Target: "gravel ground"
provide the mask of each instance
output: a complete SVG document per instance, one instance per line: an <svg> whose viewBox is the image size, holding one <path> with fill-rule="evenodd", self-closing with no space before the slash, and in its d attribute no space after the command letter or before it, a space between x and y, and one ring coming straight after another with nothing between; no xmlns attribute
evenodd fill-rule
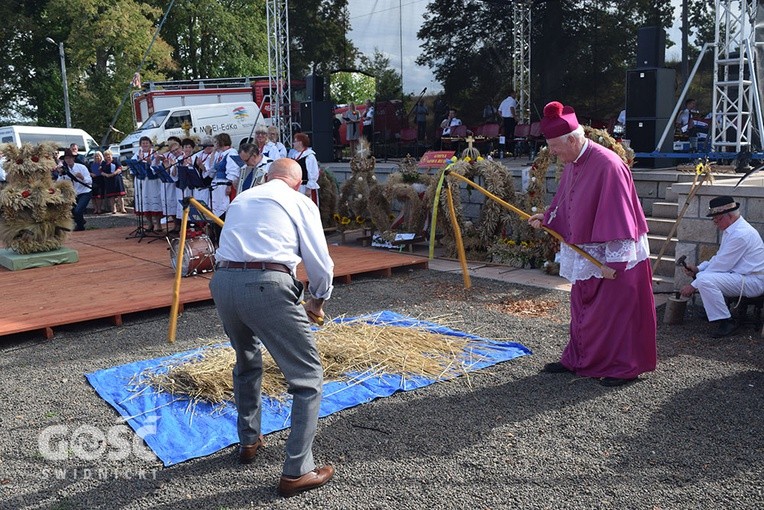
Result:
<svg viewBox="0 0 764 510"><path fill-rule="evenodd" d="M387 279L362 278L349 285L338 285L326 308L328 315L352 315L388 309L491 338L518 341L534 351L530 355L452 380L350 409L321 420L314 450L318 461L336 466L335 479L323 488L289 499L278 498L275 487L283 459L286 430L266 436L267 446L252 465L243 468L236 461L236 447L165 469L154 456L111 460L107 454L94 460L81 460L70 451L68 460L46 460L37 446L44 428L64 425L71 431L85 424L106 431L119 423L116 412L95 394L83 374L125 363L166 355L225 338L212 305L189 305L179 322L177 343L166 343L167 312L128 315L122 327L109 327L105 321L57 329L52 342L25 335L0 340L0 508L108 509L359 508L461 508L764 509L764 342L752 326L730 339L709 339L709 325L692 310L682 326L659 325L659 365L656 371L623 388L604 388L596 381L567 374L539 374L544 363L557 360L567 340L568 302L567 293L473 278L474 289L464 292L460 275L418 270L400 272ZM537 317L507 313L506 302L530 299L543 313ZM125 225L126 217L91 218L90 226Z"/></svg>

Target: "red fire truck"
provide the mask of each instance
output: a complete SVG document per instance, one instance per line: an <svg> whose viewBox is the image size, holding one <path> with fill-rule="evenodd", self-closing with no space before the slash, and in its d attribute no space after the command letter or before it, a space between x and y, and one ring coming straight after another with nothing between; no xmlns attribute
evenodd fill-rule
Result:
<svg viewBox="0 0 764 510"><path fill-rule="evenodd" d="M157 111L172 107L253 101L261 108L263 116L267 118L272 116L270 105L272 94L267 76L248 77L147 82L141 91L134 93L132 103L134 120L137 127ZM292 106L292 118L299 116L299 103L305 100L306 90L304 81L295 80L291 81Z"/></svg>

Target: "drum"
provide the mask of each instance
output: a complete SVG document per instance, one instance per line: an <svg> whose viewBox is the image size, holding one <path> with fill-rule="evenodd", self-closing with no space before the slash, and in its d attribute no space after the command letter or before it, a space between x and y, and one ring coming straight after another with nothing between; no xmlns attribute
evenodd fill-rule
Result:
<svg viewBox="0 0 764 510"><path fill-rule="evenodd" d="M190 276L211 271L214 269L215 260L214 255L215 249L213 243L207 235L202 234L196 237L187 238L185 244L182 262L181 272L182 276ZM173 270L176 270L177 253L178 253L179 238L175 238L170 242L171 264Z"/></svg>

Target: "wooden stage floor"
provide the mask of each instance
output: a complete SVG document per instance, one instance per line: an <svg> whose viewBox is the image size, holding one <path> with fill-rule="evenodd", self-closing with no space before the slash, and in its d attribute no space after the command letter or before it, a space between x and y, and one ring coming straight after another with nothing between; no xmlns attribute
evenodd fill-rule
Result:
<svg viewBox="0 0 764 510"><path fill-rule="evenodd" d="M0 337L18 333L40 331L47 339L53 336L55 327L97 319L110 319L114 325L122 325L122 315L170 307L172 303L174 274L171 263L168 243L162 238L150 243L151 238L145 238L140 242L134 238L126 239L132 228L111 228L72 233L65 246L78 251L79 259L77 263L15 271L0 267L0 294L2 298L2 313L0 319ZM335 283L349 283L354 276L366 275L389 276L395 268L428 268L428 259L416 256L354 247L329 245L330 251L335 264ZM181 305L211 300L208 285L212 272L182 278L180 296ZM298 268L298 278L304 282L308 279L301 264Z"/></svg>

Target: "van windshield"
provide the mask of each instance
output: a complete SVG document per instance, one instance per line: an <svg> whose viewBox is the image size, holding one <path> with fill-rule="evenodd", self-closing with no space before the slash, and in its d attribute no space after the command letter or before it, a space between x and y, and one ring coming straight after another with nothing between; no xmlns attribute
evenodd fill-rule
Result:
<svg viewBox="0 0 764 510"><path fill-rule="evenodd" d="M80 135L54 134L25 133L19 133L19 139L21 143L35 144L39 144L47 142L54 142L58 148L68 148L73 143L77 144L79 148L84 150L83 141L83 137Z"/></svg>
<svg viewBox="0 0 764 510"><path fill-rule="evenodd" d="M138 131L157 128L162 124L169 113L169 110L162 110L156 112L147 119L138 129Z"/></svg>

